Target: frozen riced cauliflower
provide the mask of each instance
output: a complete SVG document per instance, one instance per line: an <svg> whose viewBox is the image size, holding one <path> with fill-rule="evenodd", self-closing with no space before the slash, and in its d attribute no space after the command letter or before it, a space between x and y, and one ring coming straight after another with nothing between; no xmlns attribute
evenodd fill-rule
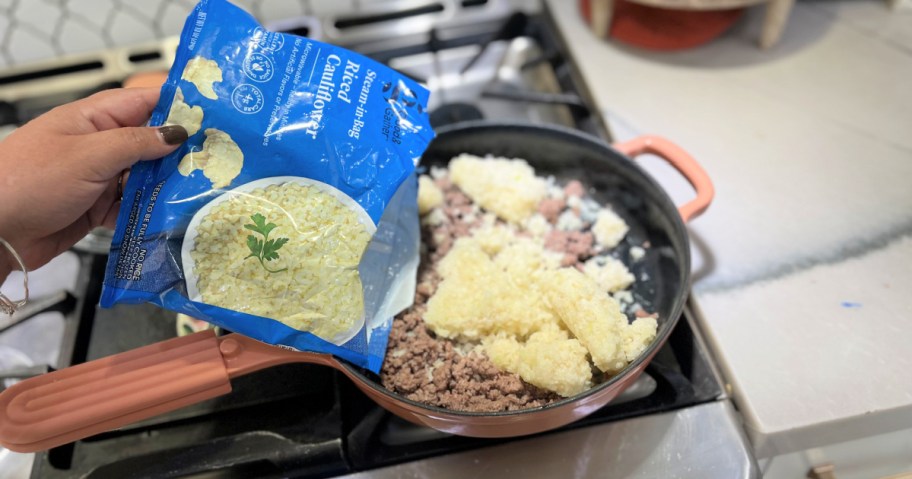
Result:
<svg viewBox="0 0 912 479"><path fill-rule="evenodd" d="M421 175L419 178L419 185L417 201L418 202L419 214L424 215L428 213L433 209L441 205L444 200L443 192L428 175Z"/></svg>
<svg viewBox="0 0 912 479"><path fill-rule="evenodd" d="M609 254L626 237L628 227L618 215L587 197L585 187L577 180L558 187L554 178L538 178L525 161L461 155L451 160L449 170L432 167L430 176L419 179L418 200L426 250L421 263L415 306L394 320L393 333L381 376L386 387L416 401L459 410L482 411L513 410L540 405L584 392L606 376L616 374L636 358L655 340L658 324L655 316L640 315L632 324L622 310L636 301L629 288L635 279L626 265Z"/></svg>
<svg viewBox="0 0 912 479"><path fill-rule="evenodd" d="M551 227L547 219L543 215L536 213L525 221L523 225L524 230L536 238L543 238L550 231Z"/></svg>
<svg viewBox="0 0 912 479"><path fill-rule="evenodd" d="M515 231L512 227L497 223L493 217L486 215L483 219L480 227L473 231L472 239L478 242L482 249L489 255L495 255L515 240Z"/></svg>
<svg viewBox="0 0 912 479"><path fill-rule="evenodd" d="M482 343L487 354L495 364L505 370L519 374L526 382L555 392L567 398L591 387L591 371L586 348L576 339L570 338L569 334L555 324L549 324L532 334L525 343L520 343L515 337L503 334L485 338Z"/></svg>
<svg viewBox="0 0 912 479"><path fill-rule="evenodd" d="M205 130L206 139L203 145L203 149L199 151L192 151L184 156L178 166L178 170L183 176L188 176L197 169L203 170L203 175L211 181L213 189L226 188L239 175L243 166L244 154L227 133L213 128L209 128Z"/></svg>
<svg viewBox="0 0 912 479"><path fill-rule="evenodd" d="M330 341L360 327L363 321L362 288L357 266L372 234L354 211L334 196L314 186L289 182L235 195L213 207L200 223L191 255L202 301L217 306L277 320L295 329L311 332ZM253 253L258 240L271 245L276 257L268 255L261 262ZM265 224L268 238L263 236L256 224L255 215Z"/></svg>
<svg viewBox="0 0 912 479"><path fill-rule="evenodd" d="M216 61L198 56L188 61L181 76L182 79L194 84L201 95L212 100L217 100L218 97L213 88L213 83L222 82L222 72Z"/></svg>
<svg viewBox="0 0 912 479"><path fill-rule="evenodd" d="M548 276L547 301L561 321L586 348L589 352L593 362L600 370L612 374L618 372L639 355L655 336L657 325L655 318L638 318L633 324L629 324L618 303L602 291L595 282L574 268L564 268Z"/></svg>
<svg viewBox="0 0 912 479"><path fill-rule="evenodd" d="M622 262L612 257L597 257L589 260L584 264L583 273L587 276L593 279L602 291L609 293L620 291L628 288L635 280L634 276Z"/></svg>
<svg viewBox="0 0 912 479"><path fill-rule="evenodd" d="M189 136L196 134L199 130L201 126L203 118L203 111L201 107L188 105L184 100L183 91L178 87L167 118L164 124L182 126L186 129Z"/></svg>
<svg viewBox="0 0 912 479"><path fill-rule="evenodd" d="M521 223L535 212L539 203L547 195L547 184L543 179L535 176L535 172L524 160L500 158L482 158L467 154L462 154L452 159L449 164L450 178L461 190L480 206L486 210L494 213L505 221L516 224Z"/></svg>
<svg viewBox="0 0 912 479"><path fill-rule="evenodd" d="M497 254L493 256L486 252L482 242L475 238L467 237L457 240L452 250L441 260L438 270L444 280L435 294L429 299L424 321L438 336L455 339L478 340L486 336L498 333L507 333L520 338L525 338L549 323L556 324L558 319L551 313L540 294L532 294L522 286L534 286L533 277L557 266L559 259L528 239L517 238L510 244L496 246Z"/></svg>
<svg viewBox="0 0 912 479"><path fill-rule="evenodd" d="M618 245L627 233L629 229L626 223L615 213L609 209L602 209L598 212L595 222L592 227L592 231L594 234L597 242L606 248L612 248Z"/></svg>
<svg viewBox="0 0 912 479"><path fill-rule="evenodd" d="M594 280L573 268L559 268L560 255L546 250L539 241L518 236L504 225L482 227L474 237L459 238L450 252L441 260L438 271L443 279L434 295L429 299L424 321L439 337L480 340L491 360L502 369L519 374L525 382L556 392L565 397L580 393L591 386L592 379L587 353L598 368L609 373L619 372L655 338L657 324L654 318L642 318L630 326L619 306Z"/></svg>

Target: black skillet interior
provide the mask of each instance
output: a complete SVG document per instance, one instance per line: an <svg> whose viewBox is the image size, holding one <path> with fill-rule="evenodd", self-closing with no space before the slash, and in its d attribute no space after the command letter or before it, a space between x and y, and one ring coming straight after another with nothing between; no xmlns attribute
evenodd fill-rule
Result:
<svg viewBox="0 0 912 479"><path fill-rule="evenodd" d="M690 256L686 230L674 204L659 184L629 158L616 151L597 138L567 129L549 126L478 121L469 122L438 130L437 135L422 157L421 167L446 166L450 159L462 153L525 159L542 176L553 175L561 186L574 179L581 181L595 201L609 206L626 221L630 229L624 241L610 253L628 265L636 280L631 290L635 300L645 311L658 313L659 328L656 341L642 357L627 367L626 371L633 369L650 353L664 343L681 313L689 286ZM648 245L645 256L636 262L630 258L630 247ZM367 381L390 396L398 397L372 380ZM632 311L628 319L634 320Z"/></svg>

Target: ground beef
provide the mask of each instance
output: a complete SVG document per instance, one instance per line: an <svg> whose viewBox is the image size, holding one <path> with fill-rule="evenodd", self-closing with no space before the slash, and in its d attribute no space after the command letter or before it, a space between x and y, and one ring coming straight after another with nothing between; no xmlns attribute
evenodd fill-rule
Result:
<svg viewBox="0 0 912 479"><path fill-rule="evenodd" d="M572 180L565 186L564 191L565 195L569 197L572 196L583 197L585 193L585 189L581 182L577 180Z"/></svg>
<svg viewBox="0 0 912 479"><path fill-rule="evenodd" d="M481 224L481 217L477 214L476 209L469 198L446 178L442 178L435 181L444 193L445 203L440 209L444 215L444 220L440 223L432 226L428 225L422 225L422 241L428 248L430 252L429 259L434 265L448 253L457 238L469 235L471 230Z"/></svg>
<svg viewBox="0 0 912 479"><path fill-rule="evenodd" d="M571 266L576 265L592 256L594 238L592 232L570 231L564 231L555 229L549 232L545 239L545 248L553 251L565 253L560 266Z"/></svg>
<svg viewBox="0 0 912 479"><path fill-rule="evenodd" d="M566 200L562 198L546 198L539 203L538 212L548 220L551 224L555 224L559 216L563 211L566 206Z"/></svg>

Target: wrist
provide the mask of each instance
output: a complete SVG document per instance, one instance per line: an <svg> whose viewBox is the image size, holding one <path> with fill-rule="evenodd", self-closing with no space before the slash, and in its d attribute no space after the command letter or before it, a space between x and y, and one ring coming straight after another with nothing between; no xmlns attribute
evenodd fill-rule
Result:
<svg viewBox="0 0 912 479"><path fill-rule="evenodd" d="M0 238L0 286L3 286L6 279L13 270L13 254L9 249L10 247L4 239ZM15 312L18 307L20 302L13 302L0 291L0 313L11 314Z"/></svg>
<svg viewBox="0 0 912 479"><path fill-rule="evenodd" d="M16 252L5 239L0 238L0 247L2 247L0 254L0 285L3 283L11 271L18 265L24 272L23 284L24 290L24 298L16 301L12 300L0 291L0 312L8 314L12 314L27 303L29 294L28 287L28 275L24 265Z"/></svg>
<svg viewBox="0 0 912 479"><path fill-rule="evenodd" d="M15 226L3 220L10 217L0 210L0 284L13 272L20 269L19 264L15 256L17 254L21 255L23 253L17 237L12 232L16 230ZM6 241L6 245L2 242Z"/></svg>
<svg viewBox="0 0 912 479"><path fill-rule="evenodd" d="M15 261L12 254L2 242L0 242L0 286L3 282L14 269L15 267L14 263ZM8 242L12 241L7 234L8 228L6 228L3 221L4 216L0 211L0 239Z"/></svg>
<svg viewBox="0 0 912 479"><path fill-rule="evenodd" d="M10 273L16 269L16 262L12 254L4 245L0 244L0 285L8 277ZM1 235L0 238L4 238Z"/></svg>
<svg viewBox="0 0 912 479"><path fill-rule="evenodd" d="M6 241L10 248L15 248L16 239L12 233L16 229L5 221L8 217L4 211L0 211L0 285L3 281L12 272L16 270L18 265L13 254L2 241ZM16 252L21 254L19 250Z"/></svg>
<svg viewBox="0 0 912 479"><path fill-rule="evenodd" d="M6 257L10 255L3 249L0 253L0 286L13 270L11 265Z"/></svg>

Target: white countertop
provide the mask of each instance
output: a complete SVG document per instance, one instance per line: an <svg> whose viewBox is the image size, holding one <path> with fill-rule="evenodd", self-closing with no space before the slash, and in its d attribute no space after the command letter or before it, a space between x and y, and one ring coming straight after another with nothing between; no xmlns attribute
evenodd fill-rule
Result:
<svg viewBox="0 0 912 479"><path fill-rule="evenodd" d="M766 52L755 46L764 7L752 8L730 32L708 45L680 53L647 52L596 39L582 23L574 2L549 0L550 7L615 137L620 141L647 132L672 139L698 159L714 180L717 198L706 213L690 225L694 254L694 294L703 311L702 326L732 387L732 394L760 457L769 456L912 426L912 187L912 11L890 12L884 3L834 1L797 3L779 45ZM678 201L693 194L672 170L652 158L643 162Z"/></svg>

